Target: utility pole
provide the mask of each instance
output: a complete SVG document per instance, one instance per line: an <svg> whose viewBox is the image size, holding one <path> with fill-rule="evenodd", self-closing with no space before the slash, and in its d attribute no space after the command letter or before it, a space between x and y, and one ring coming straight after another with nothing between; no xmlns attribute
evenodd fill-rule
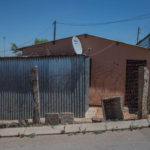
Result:
<svg viewBox="0 0 150 150"><path fill-rule="evenodd" d="M3 46L4 56L5 58L5 42L6 38L7 37L3 36Z"/></svg>
<svg viewBox="0 0 150 150"><path fill-rule="evenodd" d="M53 23L54 27L54 37L53 41L57 40L56 39L56 19Z"/></svg>
<svg viewBox="0 0 150 150"><path fill-rule="evenodd" d="M137 44L139 41L140 29L140 27L138 27L137 36Z"/></svg>

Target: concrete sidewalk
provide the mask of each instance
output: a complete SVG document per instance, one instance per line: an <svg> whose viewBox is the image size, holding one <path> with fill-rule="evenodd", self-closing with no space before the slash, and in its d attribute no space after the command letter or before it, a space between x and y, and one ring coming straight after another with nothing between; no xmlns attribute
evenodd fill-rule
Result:
<svg viewBox="0 0 150 150"><path fill-rule="evenodd" d="M30 135L34 133L36 135L48 135L57 134L68 133L85 132L100 131L115 130L132 129L140 128L145 127L149 127L150 125L150 119L141 119L143 120L125 121L118 121L112 122L114 121L108 122L96 123L78 124L63 125L51 126L33 127L26 127L14 128L10 128L0 129L0 136L3 137L8 137L22 135Z"/></svg>

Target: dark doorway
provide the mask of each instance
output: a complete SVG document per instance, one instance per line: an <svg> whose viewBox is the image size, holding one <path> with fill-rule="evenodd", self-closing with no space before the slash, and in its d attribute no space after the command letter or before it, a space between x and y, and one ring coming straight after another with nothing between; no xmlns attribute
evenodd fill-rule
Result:
<svg viewBox="0 0 150 150"><path fill-rule="evenodd" d="M138 68L141 66L146 66L147 64L146 60L127 60L126 65L126 84L125 101L125 105L128 106L130 114L131 113L137 113L138 109Z"/></svg>

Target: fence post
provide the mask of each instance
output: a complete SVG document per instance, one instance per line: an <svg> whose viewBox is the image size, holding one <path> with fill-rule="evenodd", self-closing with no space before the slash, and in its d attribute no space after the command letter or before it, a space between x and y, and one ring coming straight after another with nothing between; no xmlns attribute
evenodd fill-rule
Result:
<svg viewBox="0 0 150 150"><path fill-rule="evenodd" d="M148 99L149 83L149 71L147 67L145 67L141 66L140 68L139 66L138 75L138 119L142 119L147 118L148 111L147 108Z"/></svg>
<svg viewBox="0 0 150 150"><path fill-rule="evenodd" d="M33 98L34 102L33 119L33 124L39 124L40 122L40 103L39 90L38 75L38 68L39 67L35 66L31 68L30 73L30 83L32 91Z"/></svg>

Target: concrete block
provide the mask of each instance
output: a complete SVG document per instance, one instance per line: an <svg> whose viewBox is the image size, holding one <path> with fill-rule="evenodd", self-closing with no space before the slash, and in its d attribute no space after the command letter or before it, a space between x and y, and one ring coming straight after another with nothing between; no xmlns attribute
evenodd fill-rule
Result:
<svg viewBox="0 0 150 150"><path fill-rule="evenodd" d="M149 126L150 128L150 118L147 119Z"/></svg>
<svg viewBox="0 0 150 150"><path fill-rule="evenodd" d="M74 118L74 123L77 123L75 124L80 123L92 123L92 119L90 118Z"/></svg>
<svg viewBox="0 0 150 150"><path fill-rule="evenodd" d="M86 129L86 131L92 131L103 130L101 131L106 130L106 123L104 122L101 123L97 123L85 124L81 124L81 128L82 130Z"/></svg>
<svg viewBox="0 0 150 150"><path fill-rule="evenodd" d="M108 98L102 99L102 105L104 117L105 120L122 120L124 119L123 114L122 108L121 97L112 97Z"/></svg>
<svg viewBox="0 0 150 150"><path fill-rule="evenodd" d="M114 122L110 121L112 122L106 122L106 124L107 130L111 130L124 129L128 129L130 126L132 122L133 121L118 121Z"/></svg>
<svg viewBox="0 0 150 150"><path fill-rule="evenodd" d="M48 124L52 125L56 125L60 123L59 114L57 113L48 113L46 114L45 115L45 123Z"/></svg>
<svg viewBox="0 0 150 150"><path fill-rule="evenodd" d="M37 135L43 135L56 134L60 134L63 129L64 131L64 126L62 125L59 125L55 126L49 126L35 127L30 127L26 129L25 135L29 135L33 133Z"/></svg>
<svg viewBox="0 0 150 150"><path fill-rule="evenodd" d="M60 120L61 124L73 124L74 120L74 114L69 112L64 112L66 113L61 113L60 116Z"/></svg>
<svg viewBox="0 0 150 150"><path fill-rule="evenodd" d="M146 119L142 119L140 120L136 120L132 121L131 126L136 127L148 127L149 125L148 120Z"/></svg>
<svg viewBox="0 0 150 150"><path fill-rule="evenodd" d="M13 136L17 136L23 134L25 134L26 128L7 128L3 129L0 129L0 136L7 137L5 136L10 136L8 137Z"/></svg>
<svg viewBox="0 0 150 150"><path fill-rule="evenodd" d="M57 134L61 134L63 130L63 133L83 132L99 131L111 130L126 129L130 129L132 125L132 127L148 127L150 122L150 117L149 119L145 119L132 121L124 121L108 122L96 123L78 124L59 125L53 126L44 126L34 127L30 127L24 128L26 127L18 128L10 128L0 129L0 136L8 137L11 136L17 136L22 134L26 135L30 135L34 133L36 135L42 135Z"/></svg>
<svg viewBox="0 0 150 150"><path fill-rule="evenodd" d="M85 118L89 118L90 119L96 116L98 111L99 107L89 107L86 113L85 114Z"/></svg>
<svg viewBox="0 0 150 150"><path fill-rule="evenodd" d="M106 125L103 121L103 123L94 123L82 124L78 124L66 125L65 129L66 133L75 132L81 132L85 131L90 132L92 131L103 130L101 131L106 130Z"/></svg>

